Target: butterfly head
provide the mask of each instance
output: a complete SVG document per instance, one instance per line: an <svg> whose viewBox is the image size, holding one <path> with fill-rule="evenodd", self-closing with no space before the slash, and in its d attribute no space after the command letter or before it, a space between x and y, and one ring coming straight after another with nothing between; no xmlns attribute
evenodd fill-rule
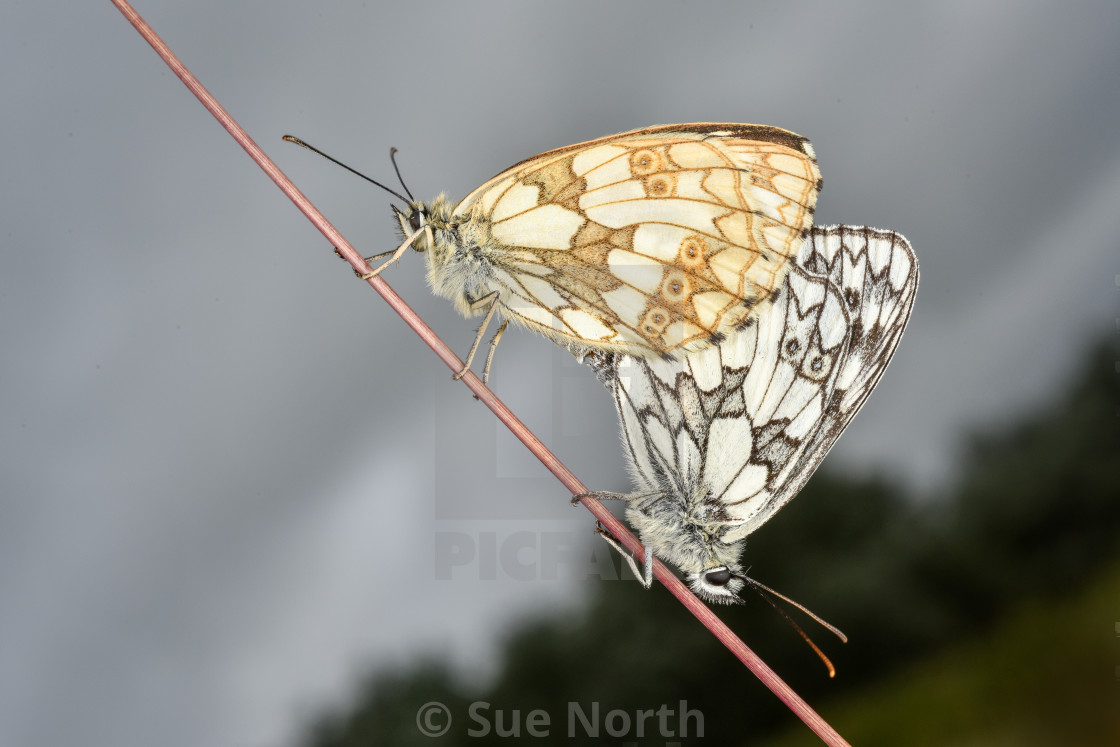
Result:
<svg viewBox="0 0 1120 747"><path fill-rule="evenodd" d="M399 224L402 238L408 238L425 226L431 225L430 210L427 204L417 200L412 202L403 210L392 205L394 214ZM413 240L412 248L419 252L425 252L429 249L427 236L425 232Z"/></svg>
<svg viewBox="0 0 1120 747"><path fill-rule="evenodd" d="M490 291L481 284L486 273L480 245L485 243L484 231L479 228L472 214L456 215L456 206L442 193L429 203L413 201L404 209L393 208L404 239L415 235L412 245L415 250L426 254L429 285L436 294L452 300L460 312L467 316L477 313L472 309L471 302Z"/></svg>
<svg viewBox="0 0 1120 747"><path fill-rule="evenodd" d="M650 548L655 556L678 567L685 574L693 592L707 603L726 604L742 603L737 594L744 586L742 569L738 562L744 547L743 539L729 542L723 540L725 523L709 515L703 499L709 492L705 484L699 483L690 491L684 491L690 499L682 499L680 491L666 485L665 489L651 494L639 494L640 498L630 503L626 515L629 522L637 530L643 544Z"/></svg>
<svg viewBox="0 0 1120 747"><path fill-rule="evenodd" d="M453 216L455 206L442 194L427 204L418 200L413 201L403 210L393 206L393 210L404 238L412 236L425 227L429 227L435 244L434 251L439 253L441 246L450 243L458 243L458 237L465 220ZM413 241L413 248L419 252L433 251L433 247L429 244L428 232L424 232Z"/></svg>
<svg viewBox="0 0 1120 747"><path fill-rule="evenodd" d="M708 603L727 604L738 604L742 602L737 593L745 586L738 566L731 567L723 565L706 568L700 571L689 573L688 579L691 589L695 594Z"/></svg>

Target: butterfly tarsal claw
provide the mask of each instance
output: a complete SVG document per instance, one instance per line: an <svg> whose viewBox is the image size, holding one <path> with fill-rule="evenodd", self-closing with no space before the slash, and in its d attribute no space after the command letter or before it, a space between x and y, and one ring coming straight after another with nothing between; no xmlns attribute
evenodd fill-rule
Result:
<svg viewBox="0 0 1120 747"><path fill-rule="evenodd" d="M474 311L488 306L489 308L480 326L462 369L452 376L452 380L457 381L469 371L478 348L487 328L498 309L497 299L500 291L494 291L478 300L470 302L470 311ZM495 347L505 327L504 323L491 344ZM493 356L493 347L489 354L484 376L488 376L489 362Z"/></svg>
<svg viewBox="0 0 1120 747"><path fill-rule="evenodd" d="M482 381L484 385L488 384L491 365L497 345L503 334L508 324L508 320L505 320L499 327L489 344L489 352L487 356L483 371ZM474 395L474 399L479 400L478 395Z"/></svg>
<svg viewBox="0 0 1120 747"><path fill-rule="evenodd" d="M431 241L431 230L429 226L423 226L406 238L397 249L364 258L367 264L388 256L390 258L370 272L366 273L361 273L355 270L355 274L359 279L368 280L377 276L391 264L399 260L405 251L423 234L427 234L429 242Z"/></svg>
<svg viewBox="0 0 1120 747"><path fill-rule="evenodd" d="M575 495L571 498L571 504L575 506L579 505L583 498L593 498L600 501L611 500L627 500L631 498L631 494L606 491L592 491ZM606 531L600 525L599 529Z"/></svg>
<svg viewBox="0 0 1120 747"><path fill-rule="evenodd" d="M499 327L489 344L489 351L484 366L482 379L484 384L488 383L491 365L493 360L497 345L504 333L508 325L508 320L505 320Z"/></svg>
<svg viewBox="0 0 1120 747"><path fill-rule="evenodd" d="M653 550L648 545L644 547L643 569L639 569L636 561L632 554L622 546L602 524L597 521L595 532L600 536L626 560L634 576L642 585L647 590L652 587L653 573Z"/></svg>
<svg viewBox="0 0 1120 747"><path fill-rule="evenodd" d="M355 269L353 271L356 277L361 280L368 280L378 275L384 267L383 266L368 273L362 273ZM392 252L373 256L365 259L367 264L372 260L391 254Z"/></svg>

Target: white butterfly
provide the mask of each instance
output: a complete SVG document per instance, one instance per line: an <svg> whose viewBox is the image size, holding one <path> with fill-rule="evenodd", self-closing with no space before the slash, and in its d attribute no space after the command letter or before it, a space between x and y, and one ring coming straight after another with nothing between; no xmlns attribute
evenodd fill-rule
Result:
<svg viewBox="0 0 1120 747"><path fill-rule="evenodd" d="M909 318L918 282L918 262L907 240L897 233L862 227L813 227L782 287L766 307L718 346L689 353L680 360L645 359L619 354L593 354L586 359L615 396L628 463L640 491L628 494L596 492L595 497L627 500L626 516L645 546L644 573L639 573L633 558L623 553L647 589L652 582L652 558L655 554L685 571L693 591L708 602L737 603L745 581L739 561L745 539L798 493L874 388L891 358Z"/></svg>

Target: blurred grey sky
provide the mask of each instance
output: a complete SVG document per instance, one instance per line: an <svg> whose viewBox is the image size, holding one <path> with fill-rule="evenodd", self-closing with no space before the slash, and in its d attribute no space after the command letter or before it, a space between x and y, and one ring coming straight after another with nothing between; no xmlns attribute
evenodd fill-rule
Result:
<svg viewBox="0 0 1120 747"><path fill-rule="evenodd" d="M495 639L526 611L571 614L588 582L540 562L525 580L487 571L486 558L523 549L530 562L545 547L591 547L591 520L496 422L331 250L107 2L73 4L9 3L0 12L5 252L0 284L3 374L0 378L0 745L283 744L321 707L339 700L368 668L404 663L421 653L452 655L464 670L488 671ZM375 253L395 240L386 195L279 138L293 132L376 177L391 182L390 144L416 196L462 195L509 164L549 148L651 124L694 121L761 122L791 129L813 140L824 177L817 222L875 225L905 233L920 257L922 277L913 319L889 373L826 463L830 469L881 470L928 494L946 481L962 429L1000 423L1059 388L1088 339L1116 326L1120 214L1120 11L1114 3L530 3L284 4L138 1L137 9L210 90L354 244ZM495 362L495 389L589 486L620 490L628 487L608 398L595 381L540 338L512 330ZM458 352L467 350L475 327L426 290L422 258L410 253L386 278ZM477 560L443 578L447 556L470 545Z"/></svg>

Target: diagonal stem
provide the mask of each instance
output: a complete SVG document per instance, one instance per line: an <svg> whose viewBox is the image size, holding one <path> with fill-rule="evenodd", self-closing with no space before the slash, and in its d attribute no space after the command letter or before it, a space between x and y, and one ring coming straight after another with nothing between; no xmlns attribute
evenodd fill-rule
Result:
<svg viewBox="0 0 1120 747"><path fill-rule="evenodd" d="M114 4L207 109L352 266L361 275L372 269L352 246L294 185L192 74L126 0L111 0ZM708 629L827 744L833 747L847 747L848 743L750 649L673 573L655 558L654 575ZM588 493L587 489L495 395L472 371L460 379L561 482L574 495ZM380 276L366 280L453 372L463 369L463 362ZM582 502L616 539L634 554L642 556L642 546L629 530L595 498L583 497Z"/></svg>

